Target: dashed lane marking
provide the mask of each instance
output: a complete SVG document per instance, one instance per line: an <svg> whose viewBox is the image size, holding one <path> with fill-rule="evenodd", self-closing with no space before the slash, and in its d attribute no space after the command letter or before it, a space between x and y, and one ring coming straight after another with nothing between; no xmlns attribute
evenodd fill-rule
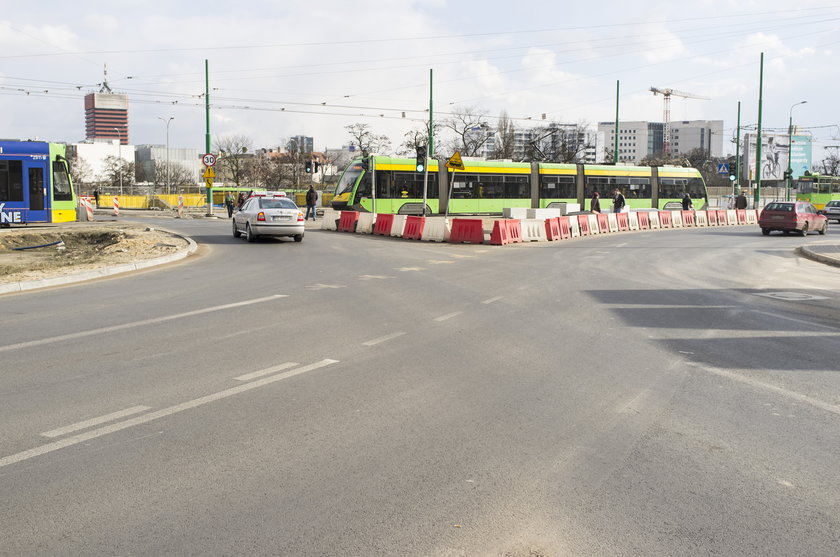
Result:
<svg viewBox="0 0 840 557"><path fill-rule="evenodd" d="M152 409L146 406L135 406L130 408L80 422L41 433L42 436L52 438L63 436L63 435L112 421L132 415Z"/></svg>
<svg viewBox="0 0 840 557"><path fill-rule="evenodd" d="M234 378L235 380L244 381L248 381L286 369L299 365L301 365L295 362L288 362L281 364L247 374L242 375Z"/></svg>
<svg viewBox="0 0 840 557"><path fill-rule="evenodd" d="M450 319L464 313L461 311L451 313L447 314L434 318L434 321L439 322L441 322Z"/></svg>
<svg viewBox="0 0 840 557"><path fill-rule="evenodd" d="M481 302L483 304L490 304L500 300L504 297L501 296L495 296L497 297L490 298Z"/></svg>
<svg viewBox="0 0 840 557"><path fill-rule="evenodd" d="M0 468L85 442L100 437L159 419L261 387L311 371L337 363L339 360L325 359L324 360L282 373L263 378L166 408L82 433L8 456L0 459Z"/></svg>
<svg viewBox="0 0 840 557"><path fill-rule="evenodd" d="M397 338L406 334L406 332L397 332L388 335L371 340L361 343L365 346L372 346Z"/></svg>
<svg viewBox="0 0 840 557"><path fill-rule="evenodd" d="M222 305L166 316L84 331L13 344L0 347L0 352L33 347L58 342L105 334L127 329L195 316L213 312L266 302L287 297L287 295L273 295L271 296Z"/></svg>

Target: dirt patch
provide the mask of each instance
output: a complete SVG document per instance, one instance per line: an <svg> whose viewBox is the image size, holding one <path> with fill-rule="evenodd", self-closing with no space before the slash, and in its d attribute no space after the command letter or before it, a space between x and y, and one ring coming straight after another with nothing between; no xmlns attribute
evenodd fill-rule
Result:
<svg viewBox="0 0 840 557"><path fill-rule="evenodd" d="M180 237L158 229L114 223L114 225L100 225L74 224L62 227L0 229L0 283L7 283L48 278L169 255L187 247L189 242ZM24 250L14 249L34 246L45 246Z"/></svg>

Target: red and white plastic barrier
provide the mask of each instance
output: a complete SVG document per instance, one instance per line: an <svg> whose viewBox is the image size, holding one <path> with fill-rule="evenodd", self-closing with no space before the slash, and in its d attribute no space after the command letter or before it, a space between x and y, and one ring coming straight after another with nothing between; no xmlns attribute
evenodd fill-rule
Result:
<svg viewBox="0 0 840 557"><path fill-rule="evenodd" d="M114 196L113 199L113 215L115 216L119 216L119 202L118 197Z"/></svg>

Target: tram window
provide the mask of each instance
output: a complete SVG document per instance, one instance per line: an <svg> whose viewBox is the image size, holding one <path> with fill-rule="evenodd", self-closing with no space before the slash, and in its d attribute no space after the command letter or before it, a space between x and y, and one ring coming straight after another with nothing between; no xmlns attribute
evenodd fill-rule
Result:
<svg viewBox="0 0 840 557"><path fill-rule="evenodd" d="M370 172L366 172L363 176L359 183L357 187L356 196L356 200L363 198L371 198L371 183Z"/></svg>
<svg viewBox="0 0 840 557"><path fill-rule="evenodd" d="M424 174L415 172L394 172L392 178L391 195L396 198L400 198L423 199L423 194ZM438 188L437 175L431 171L428 175L428 179L426 187L426 198L438 198ZM377 180L379 180L379 173L377 173Z"/></svg>
<svg viewBox="0 0 840 557"><path fill-rule="evenodd" d="M577 198L575 176L564 176L542 175L540 181L540 198L545 199L573 199Z"/></svg>
<svg viewBox="0 0 840 557"><path fill-rule="evenodd" d="M24 200L22 164L21 161L0 161L0 202L11 201L21 202Z"/></svg>
<svg viewBox="0 0 840 557"><path fill-rule="evenodd" d="M526 199L530 198L530 188L529 177L525 175L518 175L514 176L505 176L505 190L504 197L512 199Z"/></svg>
<svg viewBox="0 0 840 557"><path fill-rule="evenodd" d="M72 200L73 196L72 190L69 178L66 170L66 166L61 162L55 161L53 164L53 199L59 201L68 201Z"/></svg>
<svg viewBox="0 0 840 557"><path fill-rule="evenodd" d="M688 183L688 179L682 178L661 178L660 180L659 199L678 199L682 198L687 190Z"/></svg>

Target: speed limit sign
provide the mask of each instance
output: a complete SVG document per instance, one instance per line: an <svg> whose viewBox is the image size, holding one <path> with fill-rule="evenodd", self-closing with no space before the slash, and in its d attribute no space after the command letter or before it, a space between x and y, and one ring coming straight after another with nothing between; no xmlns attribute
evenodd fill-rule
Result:
<svg viewBox="0 0 840 557"><path fill-rule="evenodd" d="M216 161L216 156L213 154L208 153L202 156L202 160L203 164L207 167L211 167L215 165Z"/></svg>

